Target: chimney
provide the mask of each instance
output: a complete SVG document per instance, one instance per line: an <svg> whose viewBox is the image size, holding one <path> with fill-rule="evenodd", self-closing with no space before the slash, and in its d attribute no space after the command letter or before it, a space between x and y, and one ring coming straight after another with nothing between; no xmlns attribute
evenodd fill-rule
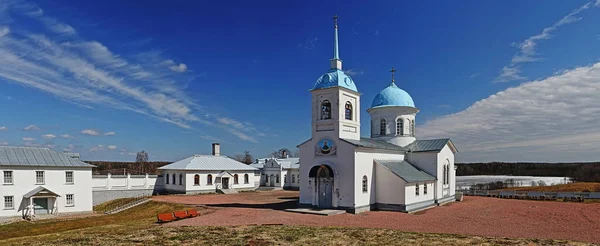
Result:
<svg viewBox="0 0 600 246"><path fill-rule="evenodd" d="M212 146L212 155L215 156L220 156L220 144L218 143L213 143Z"/></svg>
<svg viewBox="0 0 600 246"><path fill-rule="evenodd" d="M287 152L288 151L284 150L283 149L281 158L283 159L288 158L287 153Z"/></svg>

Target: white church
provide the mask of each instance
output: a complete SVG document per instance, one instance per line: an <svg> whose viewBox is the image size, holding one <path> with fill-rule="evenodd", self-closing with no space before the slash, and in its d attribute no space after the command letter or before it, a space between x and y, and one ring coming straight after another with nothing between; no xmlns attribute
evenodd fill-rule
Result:
<svg viewBox="0 0 600 246"><path fill-rule="evenodd" d="M397 86L394 81L393 68L391 84L377 94L368 110L371 120L371 138L361 137L360 126L360 93L352 79L342 71L342 62L339 57L337 16L335 17L334 40L334 57L330 60L331 66L329 71L318 79L311 91L312 95L312 138L299 145L300 152L300 206L305 207L344 209L353 214L373 210L385 210L411 212L435 206L455 200L455 176L454 155L458 151L450 139L417 140L415 132L415 118L419 110L408 93Z"/></svg>

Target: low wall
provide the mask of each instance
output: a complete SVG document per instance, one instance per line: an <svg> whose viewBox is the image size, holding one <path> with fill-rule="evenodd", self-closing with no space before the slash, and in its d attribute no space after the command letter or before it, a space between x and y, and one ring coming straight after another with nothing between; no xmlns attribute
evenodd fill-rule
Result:
<svg viewBox="0 0 600 246"><path fill-rule="evenodd" d="M461 192L465 195L482 196L495 196L502 197L506 196L543 197L569 198L578 198L578 197L586 199L600 199L600 192L551 192L529 191L516 191L506 190L502 191L492 190L457 190L457 192Z"/></svg>
<svg viewBox="0 0 600 246"><path fill-rule="evenodd" d="M92 184L93 204L94 206L108 201L121 198L127 198L143 196L150 196L164 191L163 179L162 176L154 175L129 175L131 174L123 175L113 175L109 174L107 175L93 175L92 180Z"/></svg>

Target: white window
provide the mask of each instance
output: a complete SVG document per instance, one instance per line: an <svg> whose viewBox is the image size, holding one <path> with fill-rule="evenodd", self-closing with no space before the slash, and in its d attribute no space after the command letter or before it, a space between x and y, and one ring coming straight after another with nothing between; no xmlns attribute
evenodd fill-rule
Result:
<svg viewBox="0 0 600 246"><path fill-rule="evenodd" d="M396 135L400 136L404 135L403 120L402 118L398 118L396 122Z"/></svg>
<svg viewBox="0 0 600 246"><path fill-rule="evenodd" d="M292 183L295 183L296 181L295 175L293 173L292 178Z"/></svg>
<svg viewBox="0 0 600 246"><path fill-rule="evenodd" d="M419 188L419 184L416 184L415 195L418 196L420 195Z"/></svg>
<svg viewBox="0 0 600 246"><path fill-rule="evenodd" d="M66 183L69 184L73 184L74 182L74 180L73 171L66 171L65 173Z"/></svg>
<svg viewBox="0 0 600 246"><path fill-rule="evenodd" d="M411 136L413 136L414 138L415 134L415 124L414 120L411 120L410 122Z"/></svg>
<svg viewBox="0 0 600 246"><path fill-rule="evenodd" d="M36 171L36 184L44 184L44 171Z"/></svg>
<svg viewBox="0 0 600 246"><path fill-rule="evenodd" d="M13 172L11 171L4 171L3 176L4 177L3 182L5 184L13 184Z"/></svg>
<svg viewBox="0 0 600 246"><path fill-rule="evenodd" d="M74 206L74 195L72 194L66 194L65 199L66 197L66 206Z"/></svg>
<svg viewBox="0 0 600 246"><path fill-rule="evenodd" d="M423 194L426 195L427 193L427 184L424 184L423 190Z"/></svg>
<svg viewBox="0 0 600 246"><path fill-rule="evenodd" d="M13 196L5 196L4 199L4 209L14 209L14 201Z"/></svg>
<svg viewBox="0 0 600 246"><path fill-rule="evenodd" d="M386 132L387 124L385 119L381 119L380 124L380 134L378 135L383 136L387 135L386 134Z"/></svg>
<svg viewBox="0 0 600 246"><path fill-rule="evenodd" d="M363 175L362 186L362 191L363 193L367 193L368 191L368 179L366 175L364 177Z"/></svg>

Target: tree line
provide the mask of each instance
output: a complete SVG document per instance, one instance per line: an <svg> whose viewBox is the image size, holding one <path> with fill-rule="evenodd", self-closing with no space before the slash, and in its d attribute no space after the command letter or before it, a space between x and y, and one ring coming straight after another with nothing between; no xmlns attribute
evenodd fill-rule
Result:
<svg viewBox="0 0 600 246"><path fill-rule="evenodd" d="M574 181L585 182L600 182L600 162L572 163L537 163L519 162L515 163L493 162L487 163L456 163L457 169L456 176L479 175L502 175L525 176L544 176L567 177L571 177Z"/></svg>

